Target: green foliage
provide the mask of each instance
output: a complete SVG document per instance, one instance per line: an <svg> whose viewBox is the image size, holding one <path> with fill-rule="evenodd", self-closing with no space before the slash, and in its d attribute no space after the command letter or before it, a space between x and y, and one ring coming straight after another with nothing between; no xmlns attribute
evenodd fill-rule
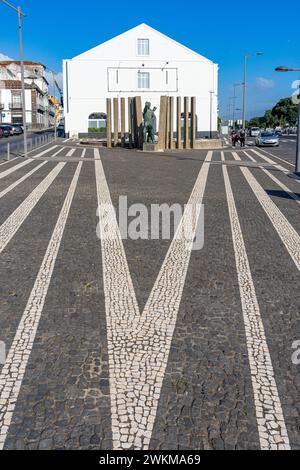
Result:
<svg viewBox="0 0 300 470"><path fill-rule="evenodd" d="M88 128L88 132L91 133L95 133L106 132L106 128L104 127L100 127L102 128Z"/></svg>
<svg viewBox="0 0 300 470"><path fill-rule="evenodd" d="M296 124L298 112L297 105L293 103L291 98L289 97L287 98L281 99L274 107L271 112L274 117L278 123L278 124L282 123L282 125L294 125Z"/></svg>
<svg viewBox="0 0 300 470"><path fill-rule="evenodd" d="M291 98L289 97L280 100L271 110L267 110L264 116L260 117L255 117L251 119L248 123L248 127L274 127L279 126L283 127L296 125L297 121L298 112L297 105L293 103Z"/></svg>

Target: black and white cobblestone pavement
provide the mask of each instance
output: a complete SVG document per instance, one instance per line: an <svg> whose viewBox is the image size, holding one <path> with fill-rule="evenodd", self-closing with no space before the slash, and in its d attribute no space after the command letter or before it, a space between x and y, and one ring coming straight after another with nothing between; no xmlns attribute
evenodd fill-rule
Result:
<svg viewBox="0 0 300 470"><path fill-rule="evenodd" d="M118 149L80 148L75 142L59 140L31 153L29 160L0 161L0 340L6 347L6 361L0 368L0 448L7 449L158 449L164 450L241 449L300 449L300 366L292 361L293 343L300 339L300 217L300 180L291 177L292 160L281 152L250 147L245 150L167 152L161 155ZM191 244L198 219L190 224L188 238L168 240L121 240L115 215L108 218L108 230L116 234L115 240L97 239L97 204L111 201L117 209L119 196L127 196L129 205L204 203L204 247L193 252ZM178 233L187 222L184 214Z"/></svg>

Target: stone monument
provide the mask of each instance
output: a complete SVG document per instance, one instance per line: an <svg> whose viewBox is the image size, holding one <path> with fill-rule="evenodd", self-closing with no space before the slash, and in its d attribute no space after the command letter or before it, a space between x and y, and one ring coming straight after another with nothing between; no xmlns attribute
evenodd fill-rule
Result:
<svg viewBox="0 0 300 470"><path fill-rule="evenodd" d="M156 121L155 112L157 108L155 106L152 110L151 108L151 104L150 102L146 102L145 107L143 113L143 142L145 143L149 143L154 144L155 140L155 123Z"/></svg>

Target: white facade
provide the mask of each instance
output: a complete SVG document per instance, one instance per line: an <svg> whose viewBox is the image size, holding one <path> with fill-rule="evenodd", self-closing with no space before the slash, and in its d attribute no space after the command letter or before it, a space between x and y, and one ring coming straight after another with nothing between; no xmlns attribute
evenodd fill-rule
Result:
<svg viewBox="0 0 300 470"><path fill-rule="evenodd" d="M76 136L80 133L86 133L93 122L89 122L89 116L95 113L106 113L106 98L142 96L143 104L147 101L158 108L157 117L159 116L160 95L175 96L195 96L197 101L197 126L199 135L209 137L211 130L214 134L217 130L218 104L218 66L211 61L146 25L142 24L70 60L64 60L63 66L64 84L65 120L66 130L70 136Z"/></svg>

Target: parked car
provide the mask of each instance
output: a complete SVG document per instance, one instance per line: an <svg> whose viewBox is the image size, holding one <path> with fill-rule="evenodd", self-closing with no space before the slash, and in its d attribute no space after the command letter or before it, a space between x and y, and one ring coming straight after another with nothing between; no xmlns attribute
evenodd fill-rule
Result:
<svg viewBox="0 0 300 470"><path fill-rule="evenodd" d="M258 127L251 127L250 132L250 137L258 137L260 133L260 128Z"/></svg>
<svg viewBox="0 0 300 470"><path fill-rule="evenodd" d="M58 127L57 128L57 133L58 137L60 137L64 138L65 136L65 127L63 123L59 123Z"/></svg>
<svg viewBox="0 0 300 470"><path fill-rule="evenodd" d="M278 147L279 145L279 138L273 130L273 132L269 132L265 131L260 133L255 142L257 146L274 146Z"/></svg>
<svg viewBox="0 0 300 470"><path fill-rule="evenodd" d="M11 124L12 130L13 128L13 133L14 135L18 135L23 134L23 129L21 125L19 124Z"/></svg>
<svg viewBox="0 0 300 470"><path fill-rule="evenodd" d="M6 125L0 125L0 129L1 128L3 132L3 136L7 138L8 137L13 135L13 130L10 126Z"/></svg>
<svg viewBox="0 0 300 470"><path fill-rule="evenodd" d="M0 138L3 138L3 131L1 127L0 128Z"/></svg>
<svg viewBox="0 0 300 470"><path fill-rule="evenodd" d="M23 133L23 129L22 124L16 124L6 123L2 123L2 125L7 126L11 128L12 128L13 134L14 135L19 135Z"/></svg>

